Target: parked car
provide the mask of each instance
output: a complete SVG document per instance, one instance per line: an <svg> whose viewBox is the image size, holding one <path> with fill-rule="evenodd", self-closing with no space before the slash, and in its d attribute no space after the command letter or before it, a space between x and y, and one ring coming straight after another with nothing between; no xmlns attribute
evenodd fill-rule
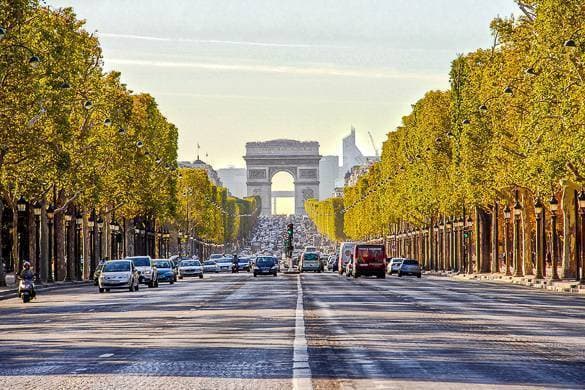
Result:
<svg viewBox="0 0 585 390"><path fill-rule="evenodd" d="M305 272L309 271L316 272L322 272L322 263L321 265L319 254L315 252L304 252L301 256L299 268L299 272Z"/></svg>
<svg viewBox="0 0 585 390"><path fill-rule="evenodd" d="M98 289L100 293L108 292L112 289L128 289L130 292L139 290L139 279L140 277L137 268L131 260L127 259L123 260L114 260L106 262L101 270L98 282Z"/></svg>
<svg viewBox="0 0 585 390"><path fill-rule="evenodd" d="M178 270L179 268L178 279L182 279L185 277L194 276L198 276L199 278L203 278L203 266L199 260L182 260L179 264Z"/></svg>
<svg viewBox="0 0 585 390"><path fill-rule="evenodd" d="M158 275L158 282L169 282L171 285L177 281L177 276L175 272L173 263L171 261L164 259L155 259L153 261L157 269Z"/></svg>
<svg viewBox="0 0 585 390"><path fill-rule="evenodd" d="M105 263L106 262L101 262L96 266L96 271L95 269L93 277L94 279L94 286L98 286L99 278L101 272Z"/></svg>
<svg viewBox="0 0 585 390"><path fill-rule="evenodd" d="M387 273L390 275L397 273L404 259L405 258L391 258L388 263L387 266Z"/></svg>
<svg viewBox="0 0 585 390"><path fill-rule="evenodd" d="M351 270L351 275L355 278L362 276L375 276L379 278L385 278L386 272L386 257L384 245L361 244L357 244L354 249L353 254L353 258Z"/></svg>
<svg viewBox="0 0 585 390"><path fill-rule="evenodd" d="M126 258L133 261L134 265L138 271L140 276L139 281L143 284L147 284L150 288L154 287L158 287L158 273L156 267L153 262L150 256L135 256L133 257Z"/></svg>
<svg viewBox="0 0 585 390"><path fill-rule="evenodd" d="M216 273L220 272L220 270L219 266L216 261L212 260L208 260L203 263L203 269L204 273L211 272Z"/></svg>
<svg viewBox="0 0 585 390"><path fill-rule="evenodd" d="M257 277L257 275L272 275L276 277L278 272L277 261L276 257L270 256L260 256L257 257L253 271L254 277Z"/></svg>
<svg viewBox="0 0 585 390"><path fill-rule="evenodd" d="M233 258L231 258L223 257L216 261L220 269L220 272L229 272L231 271Z"/></svg>
<svg viewBox="0 0 585 390"><path fill-rule="evenodd" d="M409 259L405 259L401 264L401 265L398 271L398 276L401 277L404 275L413 275L418 277L416 278L421 278L421 269L418 261L417 260Z"/></svg>

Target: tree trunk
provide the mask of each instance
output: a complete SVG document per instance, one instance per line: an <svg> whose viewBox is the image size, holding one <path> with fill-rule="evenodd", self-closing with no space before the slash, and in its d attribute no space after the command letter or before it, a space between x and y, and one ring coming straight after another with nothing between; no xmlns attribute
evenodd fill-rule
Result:
<svg viewBox="0 0 585 390"><path fill-rule="evenodd" d="M477 273L490 273L491 234L491 218L484 208L478 207L476 209L477 220L479 224L478 228L479 230L479 236L475 242L479 244L479 248L477 250L478 254Z"/></svg>
<svg viewBox="0 0 585 390"><path fill-rule="evenodd" d="M4 203L1 196L0 194L0 287L6 287L6 276L5 271L6 269L5 260L3 256L3 237L2 230L4 226Z"/></svg>
<svg viewBox="0 0 585 390"><path fill-rule="evenodd" d="M82 237L81 242L82 240L83 254L83 280L89 280L90 276L90 239L88 223L88 214L84 212L83 216L82 233Z"/></svg>
<svg viewBox="0 0 585 390"><path fill-rule="evenodd" d="M576 266L578 254L576 249L577 245L576 239L577 235L577 222L576 195L579 187L571 182L564 182L563 187L562 196L561 200L564 230L563 234L564 238L563 243L562 264L560 277L564 279L575 278L577 274Z"/></svg>
<svg viewBox="0 0 585 390"><path fill-rule="evenodd" d="M522 199L521 200L523 207L521 218L521 232L524 274L525 275L533 275L534 265L533 260L535 251L533 239L535 224L530 222L535 219L534 201L531 196L528 196L524 193L521 194Z"/></svg>
<svg viewBox="0 0 585 390"><path fill-rule="evenodd" d="M492 216L491 246L491 273L500 273L499 247L499 204L496 202L494 202Z"/></svg>

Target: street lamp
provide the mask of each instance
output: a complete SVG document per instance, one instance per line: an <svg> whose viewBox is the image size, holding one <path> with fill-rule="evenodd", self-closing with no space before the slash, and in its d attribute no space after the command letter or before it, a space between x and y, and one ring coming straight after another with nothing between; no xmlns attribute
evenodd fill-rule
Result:
<svg viewBox="0 0 585 390"><path fill-rule="evenodd" d="M65 224L65 249L67 269L65 280L70 281L72 280L72 276L74 272L74 268L73 266L74 262L69 255L70 253L69 247L70 243L69 237L70 227L72 219L72 214L69 210L64 214Z"/></svg>
<svg viewBox="0 0 585 390"><path fill-rule="evenodd" d="M101 216L97 218L98 236L99 256L99 258L100 262L103 258L102 247L102 231L104 222Z"/></svg>
<svg viewBox="0 0 585 390"><path fill-rule="evenodd" d="M509 206L510 205L506 205L503 211L504 215L505 223L504 242L505 258L505 265L506 269L505 276L511 276L510 265L510 247L509 249L510 244L509 237L509 224L511 217L511 210Z"/></svg>
<svg viewBox="0 0 585 390"><path fill-rule="evenodd" d="M17 200L18 221L17 232L21 232L18 234L19 252L18 267L18 271L22 270L22 265L24 261L27 256L27 244L26 244L28 236L27 231L25 224L25 215L27 207L27 200L22 196Z"/></svg>
<svg viewBox="0 0 585 390"><path fill-rule="evenodd" d="M41 203L37 201L33 205L33 211L35 219L35 256L35 278L37 282L41 282L40 276L39 274L41 266L40 265L40 245L41 231L40 220L42 209Z"/></svg>
<svg viewBox="0 0 585 390"><path fill-rule="evenodd" d="M35 55L32 55L29 59L29 65L33 68L37 68L41 61L39 57Z"/></svg>
<svg viewBox="0 0 585 390"><path fill-rule="evenodd" d="M544 208L542 201L538 197L534 206L535 210L536 224L536 236L535 240L536 252L536 279L543 279L543 254L541 230L541 225L542 215Z"/></svg>
<svg viewBox="0 0 585 390"><path fill-rule="evenodd" d="M94 229L95 225L95 210L93 210L88 220L87 224L89 229L90 237L90 243L89 247L90 251L90 263L89 261L90 269L88 275L90 279L93 278L94 273L96 264L95 259L95 233Z"/></svg>
<svg viewBox="0 0 585 390"><path fill-rule="evenodd" d="M559 205L559 203L554 193L549 201L551 213L551 251L552 273L551 280L559 280L558 271L557 272L558 252L557 236L556 225L557 212Z"/></svg>
<svg viewBox="0 0 585 390"><path fill-rule="evenodd" d="M76 226L76 230L74 246L74 254L75 270L76 278L78 281L82 280L81 267L81 232L83 220L83 215L79 212L76 213L76 218L75 222Z"/></svg>
<svg viewBox="0 0 585 390"><path fill-rule="evenodd" d="M48 282L52 282L57 279L57 273L54 255L54 239L54 227L53 223L55 208L52 204L47 207L47 215L49 232L48 239Z"/></svg>
<svg viewBox="0 0 585 390"><path fill-rule="evenodd" d="M514 276L518 277L522 277L523 273L520 261L521 252L520 251L520 219L522 212L522 207L519 202L518 197L518 193L516 190L516 199L513 210L514 216L514 259L513 259L515 271Z"/></svg>
<svg viewBox="0 0 585 390"><path fill-rule="evenodd" d="M580 229L581 237L581 241L580 239L581 245L580 264L577 264L577 281L582 281L580 282L585 283L585 269L584 265L585 258L584 260L585 247L584 243L585 241L585 190L580 190L578 197L579 211L581 218L581 231ZM581 268L581 273L579 272Z"/></svg>

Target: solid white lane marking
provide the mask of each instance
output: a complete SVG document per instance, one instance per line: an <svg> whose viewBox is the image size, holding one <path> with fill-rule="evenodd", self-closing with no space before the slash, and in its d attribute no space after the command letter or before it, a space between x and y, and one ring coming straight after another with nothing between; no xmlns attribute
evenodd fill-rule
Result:
<svg viewBox="0 0 585 390"><path fill-rule="evenodd" d="M312 390L313 388L309 363L308 349L305 331L303 296L302 286L299 275L297 278L297 302L295 316L295 336L293 344L293 389L298 390Z"/></svg>
<svg viewBox="0 0 585 390"><path fill-rule="evenodd" d="M107 353L105 354L99 355L99 358L106 358L110 357L114 355L113 353Z"/></svg>

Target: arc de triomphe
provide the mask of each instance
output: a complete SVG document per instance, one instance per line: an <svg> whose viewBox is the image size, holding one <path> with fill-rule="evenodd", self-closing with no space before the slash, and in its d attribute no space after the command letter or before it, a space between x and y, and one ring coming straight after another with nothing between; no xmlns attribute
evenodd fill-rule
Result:
<svg viewBox="0 0 585 390"><path fill-rule="evenodd" d="M291 174L294 180L295 214L300 215L305 215L304 201L311 198L319 198L319 162L321 158L319 154L319 143L280 139L263 142L250 142L246 144L246 153L245 158L247 170L247 196L257 195L261 197L262 207L262 215L271 215L272 194L271 190L272 178L277 172L285 171Z"/></svg>

